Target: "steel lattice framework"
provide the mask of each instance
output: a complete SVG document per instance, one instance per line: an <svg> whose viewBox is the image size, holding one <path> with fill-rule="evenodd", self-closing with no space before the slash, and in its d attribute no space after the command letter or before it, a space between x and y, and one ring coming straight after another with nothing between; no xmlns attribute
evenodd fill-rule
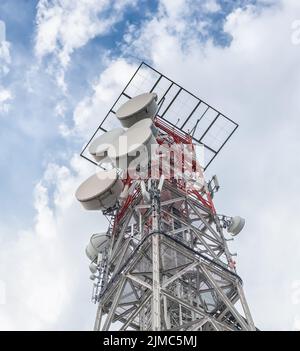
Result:
<svg viewBox="0 0 300 351"><path fill-rule="evenodd" d="M98 266L97 280L94 285L93 300L98 306L94 330L108 330L113 327L122 330L186 330L190 331L201 330L256 330L244 293L241 278L237 275L233 259L227 245L224 221L216 212L212 199L213 192L206 185L200 190L191 188L174 177L165 180L162 188L158 188L159 179L149 178L146 184L150 197L148 202L143 198L140 181L127 178L123 181L131 188L130 194L123 204L108 210L103 213L110 218L110 225L107 233L110 238L109 244ZM162 144L166 141L178 144L201 143L209 153L204 169L208 166L237 128L237 124L143 62L116 102L102 122L90 141L99 133L116 126L117 120L114 114L118 105L141 91L156 91L160 97L160 109L155 119L155 124L159 131L157 141ZM180 128L174 120L174 106L178 106L177 101L183 93L192 98L193 102L188 108L181 109ZM212 148L215 127L226 132L218 136L217 147ZM145 76L147 85L137 84L137 78L142 83ZM167 96L175 86L173 96ZM86 147L82 152L82 156L89 159L85 154ZM220 123L225 123L226 127L220 127ZM159 85L164 83L165 90ZM154 79L149 78L149 71ZM167 117L171 110L171 118Z"/></svg>
<svg viewBox="0 0 300 351"><path fill-rule="evenodd" d="M99 282L99 289L94 295L99 302L95 330L99 330L101 325L103 330L108 330L113 322L120 321L120 329L151 330L254 330L255 328L242 288L242 280L230 266L231 258L219 219L209 208L177 188L170 182L166 182L162 192L157 191L155 181L151 182L152 204L142 204L142 197L137 187L137 195L124 215L117 224L117 231L112 228L112 240L102 271L102 278ZM235 306L238 301L242 307L243 316ZM105 322L101 324L102 316L107 314Z"/></svg>

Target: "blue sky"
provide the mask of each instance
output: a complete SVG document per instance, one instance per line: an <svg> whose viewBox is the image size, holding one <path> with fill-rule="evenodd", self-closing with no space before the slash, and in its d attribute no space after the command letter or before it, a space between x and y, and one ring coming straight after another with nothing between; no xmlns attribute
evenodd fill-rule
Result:
<svg viewBox="0 0 300 351"><path fill-rule="evenodd" d="M9 58L0 49L0 91L10 92L11 96L2 107L0 98L1 181L0 242L7 253L2 255L4 265L12 264L8 256L18 254L31 268L30 250L38 250L46 256L48 244L43 231L49 227L55 232L52 244L70 280L67 287L62 277L60 298L64 301L66 289L78 287L72 303L84 302L88 312L82 321L70 322L70 308L59 307L51 320L34 313L27 328L88 329L92 322L94 310L89 303L89 283L86 279L84 288L77 286L77 278L71 275L64 256L59 257L60 247L70 240L67 232L73 232L75 222L77 227L71 247L82 257L78 262L72 261L73 253L69 250L66 255L78 269L81 279L88 278L87 263L84 257L84 247L91 231L99 230L106 225L102 216L83 214L71 193L84 177L93 171L76 157L99 120L114 100L137 65L144 60L208 101L241 124L238 134L226 148L210 172L220 173L224 184L224 191L216 201L223 212L245 211L238 214L250 217L249 230L255 232L237 242L236 246L241 254L240 270L250 294L250 303L262 327L288 329L293 327L296 315L286 312L281 321L270 318L264 322L258 295L271 292L276 275L265 282L263 276L255 277L252 273L250 246L257 254L257 259L267 275L281 249L279 228L288 220L288 232L294 233L297 227L290 215L290 210L296 206L292 197L289 204L283 204L287 192L276 185L283 179L294 187L298 187L298 178L289 175L296 162L291 152L299 147L295 132L299 126L296 113L298 106L299 80L298 67L300 47L291 43L291 24L300 17L299 3L294 0L192 1L188 0L118 1L94 0L75 1L61 0L1 0L0 5L0 20L6 24L6 42L0 44L9 49ZM292 311L289 286L299 278L294 271L286 280L284 287L272 301L268 311L279 301L285 300L285 309ZM5 306L0 328L20 328L21 321L11 321L7 316L10 311L16 320L19 316L9 300ZM17 295L15 284L0 270L8 290ZM49 281L56 284L50 255L47 270L43 274L48 275ZM28 294L40 292L40 286L27 282ZM272 240L274 256L265 253L264 248ZM300 244L295 234L290 235L291 248ZM234 161L239 172L226 166ZM260 215L253 214L256 204L260 205ZM256 165L255 170L245 161L245 157ZM270 234L259 237L262 228ZM18 266L13 266L15 274L21 274ZM291 255L292 264L298 264L295 256ZM279 276L284 270L281 265L277 271ZM278 190L276 197L270 183ZM283 167L274 167L279 160ZM245 181L252 191L248 193ZM15 241L15 247L8 246ZM274 224L275 217L280 223Z"/></svg>

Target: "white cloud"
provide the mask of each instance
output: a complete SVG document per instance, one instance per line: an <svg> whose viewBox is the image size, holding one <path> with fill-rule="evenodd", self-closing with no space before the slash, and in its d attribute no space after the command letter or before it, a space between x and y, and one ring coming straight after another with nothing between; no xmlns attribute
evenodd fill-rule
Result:
<svg viewBox="0 0 300 351"><path fill-rule="evenodd" d="M72 53L76 50L86 45L89 41L97 36L105 34L111 30L113 25L119 21L122 17L123 12L127 6L135 6L136 0L113 1L107 0L40 0L37 7L35 51L38 58L41 59L46 56L51 55L55 60L52 69L57 80L58 85L66 92L64 73L70 62ZM57 62L60 64L57 68Z"/></svg>
<svg viewBox="0 0 300 351"><path fill-rule="evenodd" d="M294 320L293 330L296 331L300 331L300 317L298 316L296 316Z"/></svg>
<svg viewBox="0 0 300 351"><path fill-rule="evenodd" d="M0 329L45 330L61 328L66 329L80 329L92 325L93 316L93 306L89 304L89 295L91 291L91 284L89 280L88 261L84 253L84 249L91 234L100 227L102 222L98 214L89 214L87 224L82 219L84 214L80 206L74 199L74 193L79 183L94 170L76 156L70 162L68 167L49 164L42 180L35 186L35 205L36 215L33 228L21 231L15 235L11 233L6 233L11 236L1 243L0 277L6 288L6 303L0 306ZM87 304L85 311L80 311L81 294L84 290ZM75 308L80 317L73 316ZM59 322L64 320L66 324L59 326ZM66 315L67 310L70 314Z"/></svg>
<svg viewBox="0 0 300 351"><path fill-rule="evenodd" d="M64 101L59 101L55 107L55 113L57 116L64 117L66 109L66 105Z"/></svg>
<svg viewBox="0 0 300 351"><path fill-rule="evenodd" d="M193 49L202 50L203 43L198 36L207 34L207 27L209 23L205 17L199 19L195 18L195 13L201 11L197 2L186 0L178 0L174 2L170 0L160 0L158 14L146 23L140 28L130 28L128 35L125 35L125 43L122 48L125 55L131 55L133 51L136 56L148 58L146 59L155 63L165 61L167 67L170 60L170 53L174 54L177 59L184 60L191 46Z"/></svg>
<svg viewBox="0 0 300 351"><path fill-rule="evenodd" d="M296 19L298 20L293 21L291 26L292 30L292 36L291 40L294 45L300 45L300 19Z"/></svg>
<svg viewBox="0 0 300 351"><path fill-rule="evenodd" d="M10 106L10 102L13 98L11 91L0 86L0 113L7 113L9 110Z"/></svg>
<svg viewBox="0 0 300 351"><path fill-rule="evenodd" d="M5 76L9 73L11 61L10 48L11 44L6 40L6 27L5 22L0 20L0 114L6 114L9 110L10 106L10 102L13 97L10 89L6 88L1 85L1 82Z"/></svg>
<svg viewBox="0 0 300 351"><path fill-rule="evenodd" d="M160 3L161 9L159 10L163 11L164 10L168 17L174 18L174 19L182 16L183 14L188 8L186 5L186 1L184 0L176 0L172 1L166 0L161 0ZM175 25L177 24L175 23L174 23Z"/></svg>
<svg viewBox="0 0 300 351"><path fill-rule="evenodd" d="M61 266L63 257L61 241L56 232L56 225L54 215L52 211L48 206L48 198L47 189L41 183L36 186L35 208L37 213L35 221L35 227L31 230L19 232L17 238L5 244L4 251L2 255L1 274L2 280L6 283L7 293L6 304L1 307L0 329L12 328L7 322L7 319L13 323L13 329L40 329L42 325L51 326L59 317L64 303L67 303L67 289L66 285L67 279L65 267Z"/></svg>
<svg viewBox="0 0 300 351"><path fill-rule="evenodd" d="M73 120L74 124L72 128L68 128L64 125L60 126L62 134L68 136L72 134L79 136L86 141L87 137L92 134L100 122L104 117L110 108L113 102L124 87L136 68L136 66L129 64L123 59L119 59L114 61L107 63L107 68L101 73L99 77L93 85L93 91L91 96L87 96L78 103L74 111Z"/></svg>
<svg viewBox="0 0 300 351"><path fill-rule="evenodd" d="M6 26L4 21L0 20L0 43L1 43L6 40Z"/></svg>
<svg viewBox="0 0 300 351"><path fill-rule="evenodd" d="M217 12L221 10L221 7L217 0L208 0L204 2L203 7L206 12L213 13Z"/></svg>
<svg viewBox="0 0 300 351"><path fill-rule="evenodd" d="M9 71L9 66L11 62L10 51L10 44L6 39L6 27L5 22L1 21L0 22L0 77L6 75Z"/></svg>

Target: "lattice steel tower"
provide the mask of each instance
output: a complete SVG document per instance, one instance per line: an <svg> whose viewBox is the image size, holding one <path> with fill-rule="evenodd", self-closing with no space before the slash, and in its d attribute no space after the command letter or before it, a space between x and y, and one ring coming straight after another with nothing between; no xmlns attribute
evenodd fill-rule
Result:
<svg viewBox="0 0 300 351"><path fill-rule="evenodd" d="M219 186L215 176L208 182L204 181L203 173L237 128L237 124L180 86L143 62L137 70L81 154L85 158L103 168L81 184L76 193L77 198L87 210L102 210L109 220L109 227L106 233L93 234L85 252L91 261L90 268L94 285L92 301L98 304L95 326L95 330L185 330L256 330L244 295L241 278L237 275L234 260L227 246L228 235L237 235L245 225L242 217L229 217L216 213L212 198Z"/></svg>

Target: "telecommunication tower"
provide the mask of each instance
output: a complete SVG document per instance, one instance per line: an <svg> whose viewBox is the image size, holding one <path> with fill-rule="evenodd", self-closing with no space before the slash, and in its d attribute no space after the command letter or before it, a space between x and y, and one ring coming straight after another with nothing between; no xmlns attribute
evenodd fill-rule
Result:
<svg viewBox="0 0 300 351"><path fill-rule="evenodd" d="M142 62L80 155L101 168L78 187L76 196L85 209L102 211L109 221L107 232L93 234L85 251L90 261L91 279L93 283L92 301L98 305L94 330L101 330L170 330L204 330L256 330L244 293L242 281L236 271L235 262L227 244L229 235L235 236L244 228L244 220L240 217L231 217L219 214L214 207L213 197L220 187L216 175L208 182L204 180L203 173L215 158L237 128L236 123L147 64Z"/></svg>

